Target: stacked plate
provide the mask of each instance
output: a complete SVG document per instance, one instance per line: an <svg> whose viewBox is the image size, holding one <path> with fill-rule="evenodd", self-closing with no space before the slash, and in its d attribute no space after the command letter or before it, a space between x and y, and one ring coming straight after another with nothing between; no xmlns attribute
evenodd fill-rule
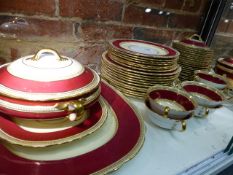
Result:
<svg viewBox="0 0 233 175"><path fill-rule="evenodd" d="M218 74L226 76L228 83L229 88L232 89L233 89L233 58L231 57L227 57L223 58L219 58L216 63L215 68L216 73L218 73Z"/></svg>
<svg viewBox="0 0 233 175"><path fill-rule="evenodd" d="M180 53L180 57L178 63L182 66L182 70L179 79L182 81L189 80L193 80L194 78L194 71L197 70L204 70L209 69L212 63L213 57L213 51L208 47L204 43L199 35L194 35L189 38L187 38L181 41L173 41L173 47L179 51Z"/></svg>
<svg viewBox="0 0 233 175"><path fill-rule="evenodd" d="M148 88L156 84L167 85L171 85L173 81L177 79L182 68L177 64L177 61L180 53L169 47L159 44L138 40L120 39L109 41L109 50L103 53L102 57L101 66L101 74L103 78L116 87L126 95L129 96L143 98Z"/></svg>

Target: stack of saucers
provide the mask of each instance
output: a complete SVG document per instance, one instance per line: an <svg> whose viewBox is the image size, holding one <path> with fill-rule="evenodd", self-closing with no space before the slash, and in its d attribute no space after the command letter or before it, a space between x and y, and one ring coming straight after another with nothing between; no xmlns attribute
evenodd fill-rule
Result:
<svg viewBox="0 0 233 175"><path fill-rule="evenodd" d="M167 46L155 43L144 41L139 40L121 39L118 39L109 41L109 50L103 53L102 57L101 66L101 72L102 78L106 79L108 82L116 87L126 95L129 96L143 98L148 88L156 84L166 85L170 85L178 78L181 68L177 63L179 52Z"/></svg>
<svg viewBox="0 0 233 175"><path fill-rule="evenodd" d="M187 38L181 41L173 41L173 47L179 51L180 53L180 57L178 63L182 66L182 70L179 79L182 81L189 80L193 80L194 78L194 71L197 70L204 70L208 69L211 65L213 58L213 50L206 46L199 35L194 35L189 38Z"/></svg>
<svg viewBox="0 0 233 175"><path fill-rule="evenodd" d="M226 76L228 83L229 88L232 89L233 89L233 58L231 57L226 57L224 58L219 58L216 63L215 68L215 70L218 74Z"/></svg>

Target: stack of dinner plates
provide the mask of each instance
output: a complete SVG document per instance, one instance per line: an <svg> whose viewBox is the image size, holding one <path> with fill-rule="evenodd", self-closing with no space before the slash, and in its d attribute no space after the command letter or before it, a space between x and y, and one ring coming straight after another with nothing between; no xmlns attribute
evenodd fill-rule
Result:
<svg viewBox="0 0 233 175"><path fill-rule="evenodd" d="M220 57L217 61L215 67L215 72L221 75L227 76L226 77L228 84L228 88L233 89L233 58L231 57Z"/></svg>
<svg viewBox="0 0 233 175"><path fill-rule="evenodd" d="M205 70L209 69L212 63L213 59L213 50L206 46L204 42L202 40L199 35L194 35L189 38L187 38L181 41L176 41L178 40L173 41L173 47L179 51L180 53L180 57L178 63L182 66L182 70L179 79L182 81L189 80L193 80L194 78L194 71L197 70Z"/></svg>
<svg viewBox="0 0 233 175"><path fill-rule="evenodd" d="M109 41L109 50L103 53L102 57L101 66L101 76L111 84L128 96L143 98L148 88L156 84L166 85L170 85L178 78L181 68L177 63L179 52L167 46L155 43L144 41L139 40L121 39L118 39Z"/></svg>

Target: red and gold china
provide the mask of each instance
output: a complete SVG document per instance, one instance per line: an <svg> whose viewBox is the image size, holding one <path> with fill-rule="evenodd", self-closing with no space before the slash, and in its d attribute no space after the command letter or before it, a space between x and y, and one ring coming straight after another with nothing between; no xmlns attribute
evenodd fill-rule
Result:
<svg viewBox="0 0 233 175"><path fill-rule="evenodd" d="M146 41L129 39L117 39L109 41L109 49L102 54L101 67L101 76L111 84L117 88L126 95L129 96L142 99L144 96L148 88L156 84L167 85L171 85L173 81L177 79L181 71L181 67L177 63L179 56L179 52L167 46L156 43Z"/></svg>
<svg viewBox="0 0 233 175"><path fill-rule="evenodd" d="M229 68L225 66L218 64L216 65L216 69L219 69L225 72L231 77L233 76L233 68Z"/></svg>
<svg viewBox="0 0 233 175"><path fill-rule="evenodd" d="M74 144L73 147L76 150L72 150L74 154L69 157L62 158L62 154L52 161L40 160L32 160L28 158L24 158L20 157L21 153L17 156L10 151L9 150L16 148L13 144L11 148L7 146L7 149L2 143L0 146L0 164L5 166L0 166L0 172L6 174L16 174L21 175L26 174L31 175L35 174L35 169L40 174L60 174L73 175L74 173L77 175L100 174L107 174L112 171L116 170L126 162L134 157L140 149L144 141L144 126L141 118L122 95L107 84L108 83L103 82L101 84L101 96L105 99L107 104L109 104L109 111L107 119L108 124L102 127L109 126L113 123L117 124L115 132L107 142L94 149L95 150L89 148L93 146L92 141L95 142L108 135L108 127L105 131L100 132L98 136L92 137L87 143L83 142L83 147L81 144L84 139L88 139L88 136L85 137L79 140L80 142L72 142L63 144L49 147L43 154L47 153L48 157L52 152L51 156L57 156L59 152L56 148L61 147L64 149L61 153L69 154L71 144ZM89 151L80 153L79 155L75 155L80 151L78 146L74 143L79 143L79 146L86 149L88 146ZM116 119L116 123L112 121L108 122L108 118L112 120ZM40 151L46 148L33 148ZM16 154L18 150L14 150ZM72 167L72 171L70 171L71 165ZM22 151L28 148L19 150ZM13 167L15 168L8 168Z"/></svg>
<svg viewBox="0 0 233 175"><path fill-rule="evenodd" d="M184 90L192 95L198 103L199 105L209 107L217 107L221 105L224 102L225 98L222 92L215 88L209 86L203 83L192 81L186 81L181 83L181 86Z"/></svg>
<svg viewBox="0 0 233 175"><path fill-rule="evenodd" d="M141 40L123 39L117 39L115 40L111 40L109 43L111 48L118 50L131 54L136 55L145 56L143 57L148 57L148 56L152 58L155 57L164 57L166 58L173 57L171 58L178 57L180 53L170 47L161 44L145 41Z"/></svg>
<svg viewBox="0 0 233 175"><path fill-rule="evenodd" d="M181 81L194 80L194 71L199 70L208 70L213 60L213 50L212 50L207 46L206 46L204 41L203 41L199 35L194 34L190 37L184 39L180 41L174 40L172 44L172 46L180 52L180 56L178 62L181 65L182 69L179 78Z"/></svg>
<svg viewBox="0 0 233 175"><path fill-rule="evenodd" d="M228 57L222 58L222 57L218 59L217 62L218 63L221 65L225 66L227 68L231 69L232 71L233 67L233 58L232 57Z"/></svg>
<svg viewBox="0 0 233 175"><path fill-rule="evenodd" d="M183 43L187 45L189 45L204 48L202 47L207 47L205 43L199 35L195 34L190 37L186 38L180 41Z"/></svg>
<svg viewBox="0 0 233 175"><path fill-rule="evenodd" d="M193 99L190 95L185 92L180 90L173 87L161 86L157 85L148 89L147 94L147 99L149 100L150 106L153 111L166 118L176 119L181 120L186 118L194 112L197 106L196 102Z"/></svg>
<svg viewBox="0 0 233 175"><path fill-rule="evenodd" d="M166 117L163 116L157 113L151 108L150 103L148 99L145 99L145 110L147 115L152 122L156 125L162 128L172 130L172 129L177 130L183 131L186 130L186 122L185 120L190 118L193 115L188 115L184 118L181 120L177 120Z"/></svg>
<svg viewBox="0 0 233 175"><path fill-rule="evenodd" d="M226 88L227 84L227 82L226 78L220 75L216 74L212 72L206 71L197 70L196 72L195 70L195 80L199 82L201 82L210 86L218 89L222 89Z"/></svg>
<svg viewBox="0 0 233 175"><path fill-rule="evenodd" d="M71 120L83 112L84 108L87 108L97 100L100 94L100 90L99 85L100 79L97 73L89 68L83 67L80 63L73 59L65 56L60 56L56 51L48 49L42 49L34 55L31 55L20 58L13 62L0 67L0 111L7 114L25 118L51 119L61 117L65 115L70 115Z"/></svg>
<svg viewBox="0 0 233 175"><path fill-rule="evenodd" d="M231 69L232 68L227 68L226 66L218 64L216 64L215 67L215 71L219 74L226 76L228 78L233 79L233 68Z"/></svg>
<svg viewBox="0 0 233 175"><path fill-rule="evenodd" d="M174 69L170 70L168 70L165 72L164 72L160 70L144 70L146 69L142 70L139 70L134 67L129 67L125 65L121 65L115 62L108 56L107 52L104 52L102 55L102 57L103 61L109 65L113 66L111 67L116 67L117 69L121 69L127 72L134 73L140 73L140 75L152 75L169 76L173 76L179 74L180 70L181 72L181 68L182 67L178 66Z"/></svg>
<svg viewBox="0 0 233 175"><path fill-rule="evenodd" d="M31 147L43 147L53 145L60 144L72 141L78 139L83 138L83 137L92 133L101 127L106 119L107 115L107 107L102 98L100 100L90 107L89 111L83 116L81 121L77 120L73 122L69 122L69 120L65 117L59 119L53 120L49 120L41 119L43 120L24 119L7 116L3 114L0 115L0 136L3 140L7 140L9 143L14 144Z"/></svg>
<svg viewBox="0 0 233 175"><path fill-rule="evenodd" d="M233 58L229 58L231 57L227 58L219 58L216 63L215 68L215 72L218 74L222 75L226 77L228 83L228 87L229 89L233 89Z"/></svg>

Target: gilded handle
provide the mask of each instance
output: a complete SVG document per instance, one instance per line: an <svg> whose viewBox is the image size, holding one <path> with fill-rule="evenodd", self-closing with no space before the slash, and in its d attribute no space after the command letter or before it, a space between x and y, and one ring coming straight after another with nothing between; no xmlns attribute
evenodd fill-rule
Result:
<svg viewBox="0 0 233 175"><path fill-rule="evenodd" d="M177 79L173 81L173 84L172 82L173 87L180 89L181 89L181 82L177 77Z"/></svg>
<svg viewBox="0 0 233 175"><path fill-rule="evenodd" d="M181 131L185 131L187 127L186 122L185 120L181 120L180 123L181 121Z"/></svg>
<svg viewBox="0 0 233 175"><path fill-rule="evenodd" d="M207 117L209 113L209 109L206 107L205 106L205 111L204 116Z"/></svg>
<svg viewBox="0 0 233 175"><path fill-rule="evenodd" d="M84 101L84 99L80 99L78 100L69 102L59 103L56 104L55 107L56 108L60 110L62 110L71 112L68 116L68 118L72 121L81 119L85 111L84 104L85 99Z"/></svg>
<svg viewBox="0 0 233 175"><path fill-rule="evenodd" d="M66 58L62 58L58 53L57 51L50 49L42 49L38 51L34 56L35 57L30 58L34 61L36 61L40 60L40 59L44 53L48 53L53 55L55 59L61 61L66 60Z"/></svg>
<svg viewBox="0 0 233 175"><path fill-rule="evenodd" d="M195 82L196 81L200 80L199 79L199 78L196 74L194 77Z"/></svg>
<svg viewBox="0 0 233 175"><path fill-rule="evenodd" d="M194 34L187 39L194 39L199 41L203 41L200 35L196 34Z"/></svg>
<svg viewBox="0 0 233 175"><path fill-rule="evenodd" d="M168 112L169 114L170 108L167 106L165 107L163 113L164 111L163 115L166 119L168 116Z"/></svg>

